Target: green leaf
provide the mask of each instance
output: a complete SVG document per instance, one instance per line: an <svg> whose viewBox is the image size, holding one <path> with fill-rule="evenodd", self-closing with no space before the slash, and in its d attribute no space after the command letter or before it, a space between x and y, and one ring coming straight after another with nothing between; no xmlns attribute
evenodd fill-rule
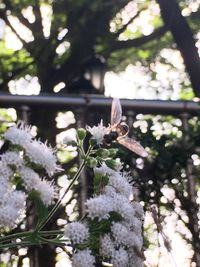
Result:
<svg viewBox="0 0 200 267"><path fill-rule="evenodd" d="M100 173L96 173L94 177L93 183L94 185L94 190L97 194L101 189L101 188L106 186L108 183L108 176L104 175L103 175Z"/></svg>
<svg viewBox="0 0 200 267"><path fill-rule="evenodd" d="M42 221L46 217L48 213L48 209L47 208L42 201L39 196L38 192L35 191L31 193L29 197L34 202L36 210L38 217L38 223Z"/></svg>

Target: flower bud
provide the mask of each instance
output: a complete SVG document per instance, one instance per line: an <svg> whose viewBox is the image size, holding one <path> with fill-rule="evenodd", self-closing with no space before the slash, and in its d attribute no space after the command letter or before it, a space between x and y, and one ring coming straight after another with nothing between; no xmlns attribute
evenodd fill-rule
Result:
<svg viewBox="0 0 200 267"><path fill-rule="evenodd" d="M109 157L113 157L116 156L116 155L118 151L118 149L114 148L112 148L108 150L109 152Z"/></svg>
<svg viewBox="0 0 200 267"><path fill-rule="evenodd" d="M107 166L116 171L119 171L122 167L122 166L121 162L117 160L109 159L110 160L106 160L105 162Z"/></svg>
<svg viewBox="0 0 200 267"><path fill-rule="evenodd" d="M97 156L101 157L102 158L108 158L110 154L109 151L110 150L104 149L99 149L97 152Z"/></svg>
<svg viewBox="0 0 200 267"><path fill-rule="evenodd" d="M89 157L91 158L88 158L86 162L86 166L90 168L95 168L97 165L97 160L95 158Z"/></svg>
<svg viewBox="0 0 200 267"><path fill-rule="evenodd" d="M84 140L85 137L87 132L86 131L86 130L82 128L78 128L80 129L77 129L77 135L80 140Z"/></svg>
<svg viewBox="0 0 200 267"><path fill-rule="evenodd" d="M89 143L92 147L93 146L97 145L97 140L93 138L92 137L89 141Z"/></svg>

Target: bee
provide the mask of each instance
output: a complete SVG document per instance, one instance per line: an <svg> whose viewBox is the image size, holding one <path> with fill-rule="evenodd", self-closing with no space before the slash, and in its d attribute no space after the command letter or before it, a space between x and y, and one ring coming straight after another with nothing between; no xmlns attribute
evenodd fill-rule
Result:
<svg viewBox="0 0 200 267"><path fill-rule="evenodd" d="M104 142L109 145L110 144L114 141L116 141L125 147L139 155L143 157L147 157L147 155L148 155L146 151L135 139L131 138L128 137L129 129L128 125L125 123L121 122L122 116L122 110L121 105L119 99L115 98L114 98L112 102L111 113L111 124L108 128L108 132L104 136Z"/></svg>

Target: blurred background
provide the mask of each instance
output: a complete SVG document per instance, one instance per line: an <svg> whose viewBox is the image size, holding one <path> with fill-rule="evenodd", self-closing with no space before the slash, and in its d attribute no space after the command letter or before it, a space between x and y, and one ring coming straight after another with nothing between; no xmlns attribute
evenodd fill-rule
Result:
<svg viewBox="0 0 200 267"><path fill-rule="evenodd" d="M71 146L63 147L63 143L67 143L75 138L75 129L86 125L96 125L102 118L106 125L110 120L111 97L122 98L123 119L130 127L130 135L139 140L149 153L149 157L145 160L115 144L120 150L119 154L125 161L123 168L133 175L132 183L136 191L137 197L145 208L144 235L144 248L146 259L145 264L150 267L191 266L200 267L200 209L200 135L199 107L200 87L200 0L92 0L0 0L0 130L1 134L11 125L19 119L33 125L32 131L43 140L48 139L50 144L58 149L57 155L66 171L53 178L62 192L69 182L72 175L76 172L79 161L76 147ZM1 251L0 266L17 267L57 267L70 266L67 253L63 248L48 246L40 248L34 247ZM67 196L63 208L59 210L57 217L48 224L48 229L58 228L79 217L84 213L84 201L92 192L91 172L84 172L79 182ZM12 232L31 229L33 208L28 207L26 217ZM156 213L152 213L152 206Z"/></svg>

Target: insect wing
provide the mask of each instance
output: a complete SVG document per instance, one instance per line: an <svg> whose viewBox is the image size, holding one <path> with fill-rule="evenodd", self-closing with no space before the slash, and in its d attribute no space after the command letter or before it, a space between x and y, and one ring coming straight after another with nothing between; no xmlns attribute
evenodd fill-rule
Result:
<svg viewBox="0 0 200 267"><path fill-rule="evenodd" d="M111 127L113 127L113 128L117 126L121 121L122 115L122 110L121 105L119 99L115 98L114 98L112 102L111 115Z"/></svg>
<svg viewBox="0 0 200 267"><path fill-rule="evenodd" d="M148 155L148 154L144 148L135 140L131 138L127 137L122 137L124 138L120 138L119 137L118 142L130 150L143 157L147 157Z"/></svg>

